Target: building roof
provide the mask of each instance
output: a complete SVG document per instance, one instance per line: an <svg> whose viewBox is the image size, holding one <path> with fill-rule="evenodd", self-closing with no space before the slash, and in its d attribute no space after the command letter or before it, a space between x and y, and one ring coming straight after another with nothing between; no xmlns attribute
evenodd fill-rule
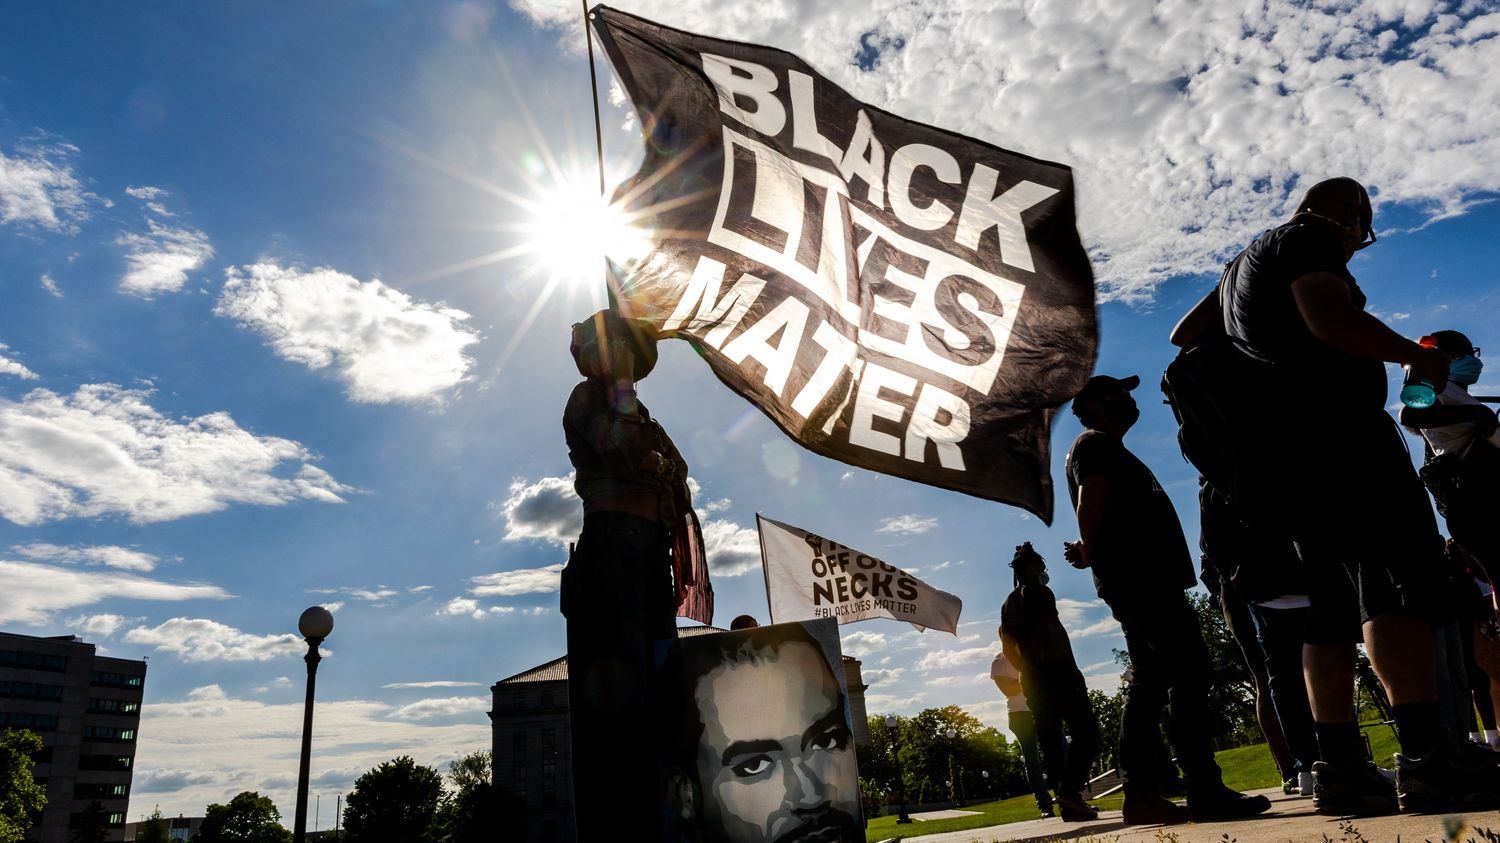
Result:
<svg viewBox="0 0 1500 843"><path fill-rule="evenodd" d="M569 680L567 656L565 655L553 660L499 680L496 685L516 685ZM678 627L678 637L695 637L701 635L726 632L727 630L711 626L700 626ZM843 662L858 661L846 655L842 657Z"/></svg>

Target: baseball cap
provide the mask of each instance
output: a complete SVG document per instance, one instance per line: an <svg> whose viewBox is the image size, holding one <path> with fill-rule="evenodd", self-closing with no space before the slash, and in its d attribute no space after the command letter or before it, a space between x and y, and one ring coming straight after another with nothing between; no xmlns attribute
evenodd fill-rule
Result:
<svg viewBox="0 0 1500 843"><path fill-rule="evenodd" d="M1124 378L1117 378L1106 375L1094 375L1087 383L1074 397L1074 402L1098 399L1100 394L1114 387L1127 392L1132 391L1140 385L1140 378L1136 375L1131 375Z"/></svg>

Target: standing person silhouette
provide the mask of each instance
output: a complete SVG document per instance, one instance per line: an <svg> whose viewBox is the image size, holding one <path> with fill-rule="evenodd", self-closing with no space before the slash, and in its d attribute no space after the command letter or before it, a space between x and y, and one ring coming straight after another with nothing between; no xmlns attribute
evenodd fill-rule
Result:
<svg viewBox="0 0 1500 843"><path fill-rule="evenodd" d="M1224 786L1207 730L1210 658L1194 613L1183 592L1197 583L1187 545L1173 505L1150 470L1124 446L1123 438L1141 415L1129 392L1139 386L1139 378L1096 375L1076 394L1071 408L1085 428L1072 445L1065 461L1069 493L1076 510L1080 539L1066 546L1066 561L1078 568L1092 570L1098 592L1122 626L1132 671L1122 716L1119 754L1124 783L1123 819L1130 825L1243 818L1269 809L1267 798L1242 794ZM1187 785L1187 809L1165 798L1158 790L1162 713L1170 701L1168 731Z"/></svg>
<svg viewBox="0 0 1500 843"><path fill-rule="evenodd" d="M1099 814L1081 796L1088 774L1098 754L1099 735L1084 678L1078 669L1066 631L1060 621L1045 562L1028 541L1016 547L1012 563L1015 587L1002 606L1000 631L1003 656L1019 671L1025 711L1011 710L1011 726L1025 746L1023 731L1030 730L1041 753L1043 767L1055 790L1057 806L1064 821L1094 820ZM1046 816L1051 812L1044 787L1037 795L1038 806ZM1027 759L1028 773L1036 790L1032 759ZM1072 739L1070 744L1064 737L1064 725Z"/></svg>
<svg viewBox="0 0 1500 843"><path fill-rule="evenodd" d="M662 816L662 771L656 760L663 740L651 726L665 679L659 670L676 641L675 615L684 603L711 608L712 600L687 485L688 467L667 434L638 399L633 384L648 375L656 362L655 344L645 328L608 309L573 327L571 353L584 380L573 388L564 412L563 427L584 512L582 532L561 578L561 609L567 620L569 691L575 814L579 841L605 841L625 829L640 840L664 840L669 832ZM630 758L631 770L623 773L618 759Z"/></svg>

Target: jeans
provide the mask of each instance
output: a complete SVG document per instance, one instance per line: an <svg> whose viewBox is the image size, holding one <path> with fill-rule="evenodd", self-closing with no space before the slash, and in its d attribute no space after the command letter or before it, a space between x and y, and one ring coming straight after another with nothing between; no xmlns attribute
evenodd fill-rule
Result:
<svg viewBox="0 0 1500 843"><path fill-rule="evenodd" d="M1154 790L1160 775L1158 760L1162 754L1160 726L1164 709L1168 712L1167 729L1190 795L1195 791L1210 791L1222 784L1222 774L1214 759L1207 719L1210 679L1210 657L1196 619L1183 591L1173 590L1146 600L1116 601L1110 605L1125 638L1133 678L1126 688L1120 735L1120 766L1124 782Z"/></svg>
<svg viewBox="0 0 1500 843"><path fill-rule="evenodd" d="M1294 761L1294 769L1299 772L1311 772L1311 765L1320 758L1303 671L1303 649L1308 608L1274 609L1252 604L1250 610L1254 620L1257 638L1265 654L1269 688L1273 706Z"/></svg>
<svg viewBox="0 0 1500 843"><path fill-rule="evenodd" d="M1015 736L1021 753L1028 783L1035 797L1038 808L1044 813L1052 810L1052 799L1049 791L1040 756L1035 726L1032 713L1028 711L1011 711L1009 715L1009 728Z"/></svg>
<svg viewBox="0 0 1500 843"><path fill-rule="evenodd" d="M1097 724L1082 677L1076 670L1062 676L1023 677L1026 697L1035 725L1037 739L1047 775L1059 795L1080 793L1088 780L1088 774L1098 754L1099 737ZM1064 736L1064 726L1071 743Z"/></svg>

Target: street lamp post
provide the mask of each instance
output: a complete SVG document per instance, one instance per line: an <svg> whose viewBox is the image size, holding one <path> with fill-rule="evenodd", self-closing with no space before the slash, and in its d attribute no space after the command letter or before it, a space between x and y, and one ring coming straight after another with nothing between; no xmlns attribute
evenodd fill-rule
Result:
<svg viewBox="0 0 1500 843"><path fill-rule="evenodd" d="M960 777L960 771L957 764L955 750L955 740L958 732L950 726L944 733L948 741L950 760L950 794L957 807L965 807L966 803L962 794L962 783Z"/></svg>
<svg viewBox="0 0 1500 843"><path fill-rule="evenodd" d="M884 720L892 740L892 754L896 765L897 777L897 787L899 806L897 824L910 824L911 820L907 812L904 790L904 777L899 756L899 738L897 730L898 718L894 715L888 715Z"/></svg>
<svg viewBox="0 0 1500 843"><path fill-rule="evenodd" d="M313 606L304 611L298 620L298 627L309 648L304 660L307 666L307 682L296 807L293 835L293 843L304 843L306 835L307 801L316 670L321 658L318 647L332 631L334 624L332 613L322 606Z"/></svg>

